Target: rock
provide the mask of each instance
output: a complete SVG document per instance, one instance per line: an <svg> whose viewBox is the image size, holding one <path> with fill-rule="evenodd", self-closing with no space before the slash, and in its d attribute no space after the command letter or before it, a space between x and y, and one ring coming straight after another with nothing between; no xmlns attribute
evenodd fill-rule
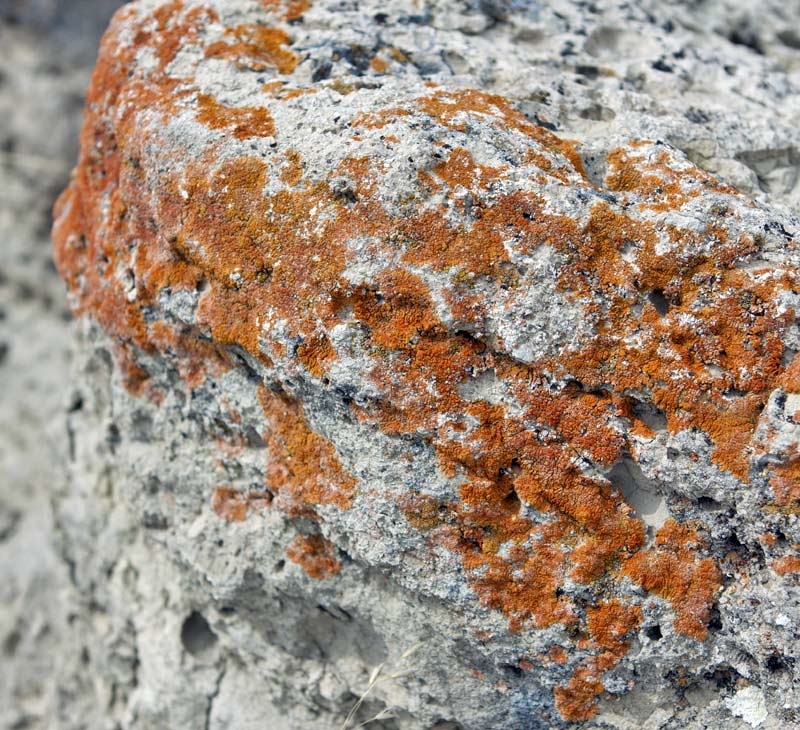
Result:
<svg viewBox="0 0 800 730"><path fill-rule="evenodd" d="M71 480L55 501L62 548L88 606L81 620L107 716L124 727L347 727L368 721L385 728L675 727L797 723L796 673L800 523L800 358L797 220L790 211L797 194L796 73L753 52L754 42L712 37L693 27L684 6L514 2L341 3L279 0L210 2L139 0L118 12L103 42L88 98L79 166L55 213L56 260L78 320L78 404L70 415ZM744 192L709 172L729 171ZM696 89L721 82L714 99Z"/></svg>

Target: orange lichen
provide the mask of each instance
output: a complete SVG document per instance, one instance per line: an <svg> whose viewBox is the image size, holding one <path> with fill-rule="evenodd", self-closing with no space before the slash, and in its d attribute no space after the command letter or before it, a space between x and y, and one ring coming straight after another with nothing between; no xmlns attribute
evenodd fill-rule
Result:
<svg viewBox="0 0 800 730"><path fill-rule="evenodd" d="M796 556L785 556L776 560L772 563L772 567L780 576L792 575L800 573L800 557Z"/></svg>
<svg viewBox="0 0 800 730"><path fill-rule="evenodd" d="M646 590L662 597L670 602L675 612L674 627L677 632L702 640L707 637L707 626L716 593L721 586L721 573L712 559L698 557L697 551L706 543L698 532L690 526L680 524L669 518L657 534L655 548L638 552L624 563L622 573L641 585Z"/></svg>
<svg viewBox="0 0 800 730"><path fill-rule="evenodd" d="M322 580L330 578L338 574L341 569L341 564L336 555L336 547L322 535L298 535L286 549L286 554L289 560L299 565L313 579Z"/></svg>
<svg viewBox="0 0 800 730"><path fill-rule="evenodd" d="M304 13L312 6L311 0L259 0L262 7L266 10L280 13L280 17L287 21L295 21L301 18Z"/></svg>
<svg viewBox="0 0 800 730"><path fill-rule="evenodd" d="M605 689L598 675L600 671L595 667L584 667L577 669L566 686L556 687L553 691L556 707L564 720L575 722L590 720L597 712L596 699Z"/></svg>
<svg viewBox="0 0 800 730"><path fill-rule="evenodd" d="M785 455L782 463L775 465L769 483L775 496L776 504L782 507L796 509L800 508L800 449L797 445L793 445L792 449Z"/></svg>
<svg viewBox="0 0 800 730"><path fill-rule="evenodd" d="M310 429L299 404L283 394L274 392L261 385L259 389L259 396L269 428L265 436L270 453L270 459L267 471L267 483L276 496L277 503L291 513L307 514L314 505L332 504L344 509L350 505L356 485L355 479L344 469L334 448L330 442Z"/></svg>
<svg viewBox="0 0 800 730"><path fill-rule="evenodd" d="M638 606L625 605L616 600L611 600L587 609L587 622L590 636L596 645L608 650L626 652L627 644L624 637L640 626L642 619L642 609Z"/></svg>
<svg viewBox="0 0 800 730"><path fill-rule="evenodd" d="M380 73L385 73L388 69L390 65L389 61L379 56L374 56L370 62L370 66L375 72Z"/></svg>
<svg viewBox="0 0 800 730"><path fill-rule="evenodd" d="M292 42L286 31L276 28L271 28L259 25L240 25L224 31L226 36L230 41L218 41L207 46L205 52L206 58L222 58L234 61L241 67L261 71L273 68L282 74L290 74L300 61L298 55L286 47Z"/></svg>
<svg viewBox="0 0 800 730"><path fill-rule="evenodd" d="M192 388L219 374L239 357L258 362L271 373L257 391L267 424L267 483L288 515L318 518L319 506L347 509L360 486L335 446L308 422L301 403L278 385L297 377L328 385L343 357L333 327L352 334L370 364L362 376L376 395L347 403L365 429L425 442L454 490L446 501L415 492L397 497L405 518L433 544L459 554L468 582L484 606L505 612L511 631L562 624L576 638L568 648L552 647L550 660L564 664L580 653L571 680L555 690L557 708L569 721L591 718L603 688L601 675L619 662L641 617L640 598L626 591L624 576L671 603L677 631L703 640L720 577L702 536L702 526L668 520L647 549L643 523L602 473L637 453L637 441L657 431L636 415L639 402L661 411L668 431L696 430L709 437L712 462L746 483L761 448L753 438L762 410L775 387L800 393L800 364L785 368L783 335L793 321L791 311L776 305L781 292L797 288L796 273L787 267L761 271L740 266L764 246L759 238L735 233L733 214L719 207L702 230L681 227L662 214L702 200L705 193L736 197L734 192L658 144L644 142L611 152L607 184L625 203L611 203L587 181L575 145L534 124L501 97L470 89L443 89L430 82L426 93L341 122L355 129L350 155L325 174L308 173L299 150L280 148L269 158L227 155L225 135L213 135L205 153L154 177L152 128L141 129L135 110L148 107L170 119L177 109L192 111L200 122L240 140L281 135L269 110L315 89L289 89L271 82L267 107L230 107L166 71L184 40L210 57L289 74L299 61L284 30L254 25L210 29L214 14L173 1L138 23L135 44L157 48L158 69L137 71L134 51L108 37L94 78L77 176L57 208L57 260L78 312L92 315L116 343L129 387L147 392L143 353L166 353ZM521 363L491 327L498 305L531 284L520 261L542 252L559 257L554 282L565 303L582 310L587 331L556 355ZM394 144L412 134L421 116L436 139L436 162L410 174L416 188L393 209L386 205L387 162L374 155L375 136ZM490 124L524 148L495 166L475 163L469 130ZM298 538L286 554L317 578L337 572L334 549L319 536ZM800 480L796 450L764 468L779 507L796 505ZM197 302L193 325L154 320L162 293L191 292ZM216 492L213 507L224 520L245 519L250 499L227 487ZM577 213L559 213L560 199L537 187L545 183L586 201ZM295 21L309 3L262 0L264 8ZM499 402L478 396L476 384L496 381L505 394ZM575 584L590 584L594 601L575 598ZM375 265L362 281L353 273L364 259ZM336 79L325 87L353 93L359 88ZM124 10L118 23L133 22L134 11ZM373 70L385 72L383 56L374 58ZM511 185L523 166L525 184Z"/></svg>
<svg viewBox="0 0 800 730"><path fill-rule="evenodd" d="M217 515L227 522L244 522L253 509L264 509L271 504L272 498L271 493L249 492L244 492L228 487L220 487L215 490L212 500L212 508Z"/></svg>
<svg viewBox="0 0 800 730"><path fill-rule="evenodd" d="M275 129L272 117L268 110L264 107L232 107L221 104L213 97L207 94L199 94L197 98L198 108L198 121L212 129L225 129L238 139L246 139L254 137L264 137L274 135Z"/></svg>

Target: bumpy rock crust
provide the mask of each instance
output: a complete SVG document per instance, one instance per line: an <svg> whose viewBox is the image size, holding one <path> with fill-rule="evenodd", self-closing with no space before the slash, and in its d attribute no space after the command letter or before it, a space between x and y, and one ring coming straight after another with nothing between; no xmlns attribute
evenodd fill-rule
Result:
<svg viewBox="0 0 800 730"><path fill-rule="evenodd" d="M129 392L158 402L164 385L150 377L153 358L172 361L190 390L235 368L250 372L263 413L265 495L219 486L212 501L219 518L235 522L276 507L318 526L292 543L286 555L317 580L338 580L337 543L355 559L389 567L402 584L449 601L479 621L487 611L506 614L509 632L547 636L541 655L519 660L520 672L541 678L552 664L565 664L570 675L551 690L563 720L591 719L607 673L620 663L647 615L671 614L675 633L705 641L723 580L717 511L697 509L698 500L741 504L764 524L762 547L775 573L795 581L800 471L797 242L771 214L657 141L631 141L608 155L604 180L586 174L577 143L561 138L517 112L512 101L474 88L425 82L407 72L401 48L346 48L321 72L310 70L309 50L293 42L293 25L310 9L309 2L135 2L119 13L104 41L90 91L78 173L57 206L56 259L76 313L93 318L112 339ZM637 491L661 500L661 518L646 520ZM308 404L322 398L335 419L315 418Z"/></svg>

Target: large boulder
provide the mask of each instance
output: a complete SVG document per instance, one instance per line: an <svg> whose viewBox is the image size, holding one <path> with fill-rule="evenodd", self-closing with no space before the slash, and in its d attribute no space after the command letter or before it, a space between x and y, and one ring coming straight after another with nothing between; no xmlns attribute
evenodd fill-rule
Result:
<svg viewBox="0 0 800 730"><path fill-rule="evenodd" d="M796 672L800 522L800 357L797 221L789 212L797 190L774 170L797 168L791 121L777 113L765 121L757 98L740 100L740 127L720 122L721 110L688 102L685 73L737 63L767 79L779 74L744 44L719 39L728 59L702 61L691 31L626 2L593 12L566 1L564 13L529 2L307 2L300 0L139 1L119 10L103 42L89 94L78 168L55 213L56 259L79 323L77 393L71 408L72 480L57 498L57 517L74 581L87 598L88 659L112 716L125 727L338 728L369 720L385 728L546 728L581 721L589 727L775 726L798 722ZM770 135L790 150L767 171L741 150ZM675 108L648 92L648 72L665 76ZM717 139L686 133L690 111Z"/></svg>

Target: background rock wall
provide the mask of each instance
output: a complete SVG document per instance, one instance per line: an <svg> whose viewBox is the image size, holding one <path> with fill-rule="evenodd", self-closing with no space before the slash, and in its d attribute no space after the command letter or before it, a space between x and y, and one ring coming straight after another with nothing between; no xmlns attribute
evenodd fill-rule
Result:
<svg viewBox="0 0 800 730"><path fill-rule="evenodd" d="M98 35L117 2L0 2L0 158L3 176L0 188L0 479L0 727L337 728L372 666L384 660L402 668L403 636L384 646L364 623L326 612L324 599L312 607L290 591L270 605L259 592L259 574L232 574L229 597L245 622L239 625L229 605L208 602L207 589L158 549L165 516L149 508L165 482L192 478L202 484L202 470L214 470L214 444L206 444L143 490L135 511L116 498L126 475L113 470L121 423L115 422L111 367L100 332L82 327L76 371L84 374L84 391L72 392L69 375L69 330L61 285L52 268L49 246L50 204L64 185L74 159L82 96ZM660 106L680 97L683 115L665 115L652 126L702 165L756 197L791 210L800 196L796 97L790 82L800 68L799 4L730 2L666 3L641 3L641 24L653 26L648 34L597 21L604 3L551 3L566 14L561 31L547 38L533 27L526 42L542 43L543 65L532 93L531 114L549 93L548 120L570 133L590 135L637 116L645 127ZM774 717L763 726L762 695L741 683L748 661L745 657L717 675L669 677L681 702L653 707L645 694L600 715L609 727L778 726ZM429 3L437 9L440 24L479 33L494 24L492 3ZM148 412L124 425L127 434L150 427L147 436L135 440L141 462L161 458L153 449L170 443L169 419ZM239 528L237 542L251 550L252 561L271 559L270 530ZM708 56L695 64L681 59L667 22ZM232 555L222 550L197 557L211 576L225 577ZM234 637L254 648L248 659L228 649L219 629L237 631L246 623L254 633ZM631 92L626 98L602 90L608 65L625 77ZM416 696L395 683L385 697L411 707L424 694L416 685ZM391 617L408 609L399 592L373 612ZM354 602L362 591L385 579L366 570L352 586ZM778 684L787 682L788 658L780 654L771 670ZM295 616L282 633L267 617L276 613ZM332 651L318 649L318 640L336 631L340 639ZM428 727L402 715L383 727ZM54 526L49 505L52 494L59 494L58 521ZM715 48L737 61L739 68L714 60ZM495 88L503 94L516 80L497 76ZM508 718L507 728L525 727L523 719ZM225 545L225 524L219 523L216 540ZM66 487L66 463L78 478ZM365 709L364 718L384 706L378 701ZM451 57L456 68L475 59ZM431 605L430 620L434 624L441 614ZM446 718L446 698L435 711ZM732 115L730 101L741 99ZM68 430L62 414L70 410Z"/></svg>
<svg viewBox="0 0 800 730"><path fill-rule="evenodd" d="M60 706L70 728L84 716L91 723L92 679L81 667L81 646L68 627L75 596L69 592L68 568L58 559L51 540L55 533L50 511L51 487L62 479L66 449L63 413L70 386L69 357L71 334L63 287L53 267L50 237L52 203L67 182L77 154L83 99L100 37L119 1L97 0L1 0L0 5L0 728L57 728ZM88 699L87 705L71 703L79 696ZM63 673L57 685L55 669Z"/></svg>

